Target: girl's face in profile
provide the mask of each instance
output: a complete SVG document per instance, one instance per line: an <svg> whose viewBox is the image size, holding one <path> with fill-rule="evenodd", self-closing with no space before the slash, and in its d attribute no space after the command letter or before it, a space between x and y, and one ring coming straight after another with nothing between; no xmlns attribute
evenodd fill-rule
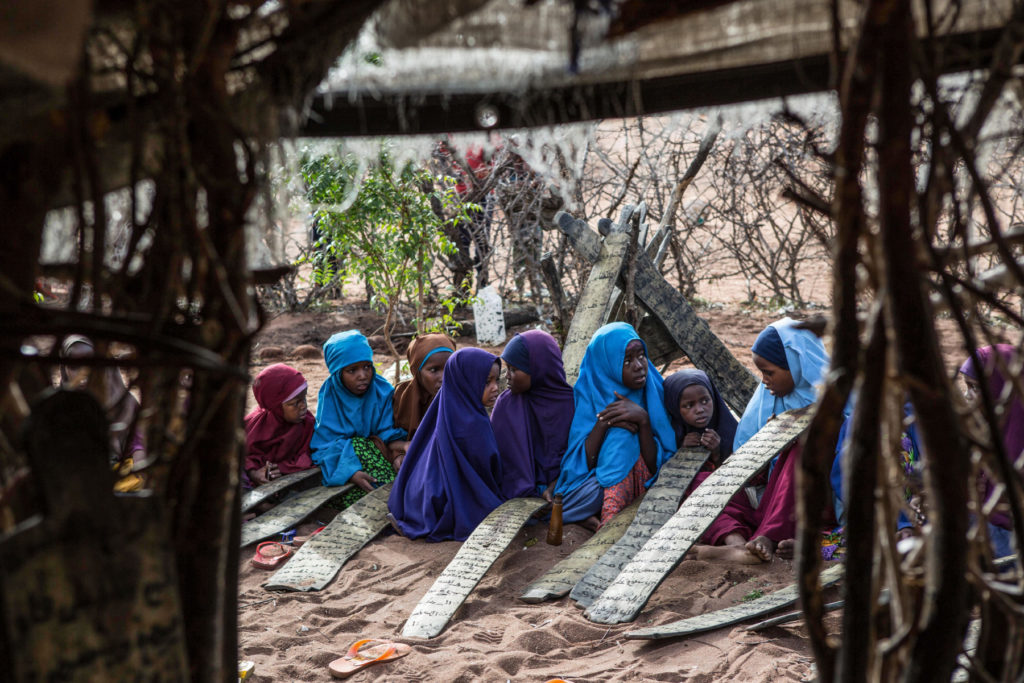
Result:
<svg viewBox="0 0 1024 683"><path fill-rule="evenodd" d="M762 374L762 381L769 393L776 397L780 398L788 395L795 389L795 385L792 375L789 370L785 370L756 354L752 354L754 364Z"/></svg>
<svg viewBox="0 0 1024 683"><path fill-rule="evenodd" d="M693 384L685 388L681 394L678 406L681 417L686 424L692 427L703 429L709 424L714 413L714 408L711 395L707 388L699 384Z"/></svg>
<svg viewBox="0 0 1024 683"><path fill-rule="evenodd" d="M622 373L622 383L630 389L640 389L645 386L647 377L647 359L643 344L640 340L634 339L628 343L625 352Z"/></svg>
<svg viewBox="0 0 1024 683"><path fill-rule="evenodd" d="M531 376L527 373L506 362L508 375L508 386L512 394L521 394L527 392L531 387L532 383Z"/></svg>
<svg viewBox="0 0 1024 683"><path fill-rule="evenodd" d="M969 405L973 406L978 403L981 391L981 387L978 381L966 375L962 375L965 385L964 395Z"/></svg>
<svg viewBox="0 0 1024 683"><path fill-rule="evenodd" d="M300 394L291 399L282 403L282 414L285 421L291 423L301 423L307 414L307 391L303 390Z"/></svg>
<svg viewBox="0 0 1024 683"><path fill-rule="evenodd" d="M431 397L435 396L440 389L442 383L444 367L447 360L451 355L450 351L436 352L428 358L418 373L418 381L422 389Z"/></svg>
<svg viewBox="0 0 1024 683"><path fill-rule="evenodd" d="M492 408L499 394L499 386L498 381L500 374L501 365L500 361L496 360L491 368L486 381L482 397L482 403L487 408Z"/></svg>
<svg viewBox="0 0 1024 683"><path fill-rule="evenodd" d="M372 362L368 361L361 361L347 366L342 369L342 382L345 388L356 396L361 396L366 393L374 377L375 371Z"/></svg>

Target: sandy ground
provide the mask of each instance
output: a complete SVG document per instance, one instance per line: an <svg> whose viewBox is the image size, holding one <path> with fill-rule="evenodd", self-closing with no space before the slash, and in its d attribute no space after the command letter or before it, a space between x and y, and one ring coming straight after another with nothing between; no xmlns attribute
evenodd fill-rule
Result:
<svg viewBox="0 0 1024 683"><path fill-rule="evenodd" d="M441 635L428 641L401 639L403 623L461 545L455 542L433 544L405 539L388 531L375 539L345 564L336 580L317 593L271 593L260 587L270 573L249 566L253 548L243 549L240 562L240 659L256 662L256 681L330 681L327 664L360 638L390 638L413 646L409 656L360 671L352 681L545 681L559 677L571 681L802 681L815 679L813 660L802 621L751 634L740 625L681 639L652 642L626 640L623 633L638 627L664 623L741 603L755 591L767 593L793 582L793 562L778 560L758 566L733 566L685 559L655 593L634 623L610 627L586 621L580 608L567 597L542 604L526 604L517 599L526 586L591 536L577 525L567 525L563 546L546 545L546 522L524 528L488 572ZM377 328L374 316L348 305L337 312L278 316L269 321L254 348L253 376L271 362L288 362L303 372L310 384L310 409L315 411L316 391L328 373L316 351L331 333L357 327L369 335ZM700 313L739 359L751 367L749 348L756 334L779 315L732 306ZM307 532L334 514L323 509L298 531ZM944 349L951 370L962 352L952 347ZM383 368L394 362L377 348L377 360ZM827 623L835 633L840 619L833 613ZM838 599L838 588L827 591L827 600ZM459 346L474 345L473 338L459 339ZM947 334L943 343L952 345L955 335ZM685 359L675 362L668 372L685 364Z"/></svg>

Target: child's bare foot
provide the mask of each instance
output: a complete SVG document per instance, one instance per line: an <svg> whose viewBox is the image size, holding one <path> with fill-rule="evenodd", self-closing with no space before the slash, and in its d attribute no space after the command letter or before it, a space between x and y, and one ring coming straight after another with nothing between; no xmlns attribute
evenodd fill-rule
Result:
<svg viewBox="0 0 1024 683"><path fill-rule="evenodd" d="M795 539L784 539L778 543L776 550L776 554L780 559L792 560L795 555Z"/></svg>
<svg viewBox="0 0 1024 683"><path fill-rule="evenodd" d="M591 516L577 523L580 524L579 525L592 532L596 532L600 526L600 521L598 517L595 516Z"/></svg>
<svg viewBox="0 0 1024 683"><path fill-rule="evenodd" d="M710 546L706 545L693 546L688 556L693 553L695 559L716 562L739 564L748 564L752 565L761 564L762 560L751 552L745 546L729 545Z"/></svg>
<svg viewBox="0 0 1024 683"><path fill-rule="evenodd" d="M743 535L738 532L732 532L727 534L722 540L721 545L728 546L746 546L747 540Z"/></svg>
<svg viewBox="0 0 1024 683"><path fill-rule="evenodd" d="M767 562L771 560L774 553L776 545L774 541L762 535L751 540L745 545L745 549L762 561Z"/></svg>

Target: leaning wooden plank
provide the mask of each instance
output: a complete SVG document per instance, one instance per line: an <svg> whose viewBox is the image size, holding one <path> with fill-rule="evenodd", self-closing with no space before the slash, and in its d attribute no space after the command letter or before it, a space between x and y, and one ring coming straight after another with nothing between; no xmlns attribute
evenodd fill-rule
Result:
<svg viewBox="0 0 1024 683"><path fill-rule="evenodd" d="M274 574L264 586L269 590L312 591L321 590L332 581L346 561L388 526L388 497L393 484L389 483L372 491L339 514L317 534L303 545L289 562Z"/></svg>
<svg viewBox="0 0 1024 683"><path fill-rule="evenodd" d="M703 319L699 317L683 296L663 278L647 255L640 253L637 258L634 286L637 295L648 310L661 319L676 342L696 366L708 374L730 407L737 412L742 412L757 386L757 381L753 374L732 355ZM556 214L557 225L571 239L578 254L586 260L594 262L600 252L600 238L587 224L564 212Z"/></svg>
<svg viewBox="0 0 1024 683"><path fill-rule="evenodd" d="M755 632L776 626L787 624L799 620L803 618L803 610L796 611L773 617L751 625L744 629L749 632ZM826 612L833 611L842 608L845 604L845 600L840 600L827 603L821 608Z"/></svg>
<svg viewBox="0 0 1024 683"><path fill-rule="evenodd" d="M581 546L528 586L520 597L525 603L536 603L562 597L569 593L583 575L624 533L634 518L642 499L638 499L618 513Z"/></svg>
<svg viewBox="0 0 1024 683"><path fill-rule="evenodd" d="M661 469L657 482L645 493L634 520L625 533L585 574L572 590L570 597L582 606L587 607L600 596L621 570L637 553L644 545L676 512L687 488L710 455L705 448L685 448L679 450Z"/></svg>
<svg viewBox="0 0 1024 683"><path fill-rule="evenodd" d="M644 546L586 612L587 618L598 623L612 624L633 620L654 591L723 510L731 497L755 474L777 454L798 438L811 421L813 405L798 410L786 412L770 421L708 477L683 503L675 514Z"/></svg>
<svg viewBox="0 0 1024 683"><path fill-rule="evenodd" d="M571 322L563 352L563 362L568 383L573 385L579 373L579 368L586 348L595 332L608 321L609 307L621 269L626 257L629 236L623 233L612 233L605 241L599 257L594 263L586 285L581 295Z"/></svg>
<svg viewBox="0 0 1024 683"><path fill-rule="evenodd" d="M696 367L705 371L730 407L738 413L742 413L758 385L758 380L729 350L713 332L705 321L699 317L679 291L665 280L646 255L639 253L636 266L635 285L637 295L649 310L664 322L667 329Z"/></svg>
<svg viewBox="0 0 1024 683"><path fill-rule="evenodd" d="M403 628L403 637L432 638L440 634L454 614L496 559L502 553L531 515L548 503L540 498L515 498L504 503L488 515L476 528L415 608Z"/></svg>
<svg viewBox="0 0 1024 683"><path fill-rule="evenodd" d="M333 487L318 486L303 492L283 502L263 515L242 524L241 533L241 547L269 537L286 530L300 522L325 503L345 493L352 488L352 483Z"/></svg>
<svg viewBox="0 0 1024 683"><path fill-rule="evenodd" d="M628 639L647 640L680 637L712 630L764 615L795 603L798 598L797 584L793 584L757 599L730 607L666 624L627 632L624 636ZM836 564L820 572L819 581L822 588L827 587L842 579L844 568L842 564Z"/></svg>
<svg viewBox="0 0 1024 683"><path fill-rule="evenodd" d="M247 512L271 496L312 477L320 475L320 467L314 467L309 469L285 475L271 482L254 488L244 493L241 500L241 512Z"/></svg>

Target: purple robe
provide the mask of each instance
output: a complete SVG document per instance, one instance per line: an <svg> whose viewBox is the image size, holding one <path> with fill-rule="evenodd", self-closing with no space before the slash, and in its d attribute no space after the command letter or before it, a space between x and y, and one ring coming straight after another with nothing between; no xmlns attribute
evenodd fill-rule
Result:
<svg viewBox="0 0 1024 683"><path fill-rule="evenodd" d="M498 357L479 348L464 348L453 353L446 363L441 389L430 405L411 442L390 493L388 505L398 527L409 538L424 538L429 541L465 540L485 517L506 499L501 490L502 470L496 440L482 398L488 375Z"/></svg>
<svg viewBox="0 0 1024 683"><path fill-rule="evenodd" d="M538 491L557 479L562 458L568 443L568 436L574 413L573 391L566 381L561 352L554 338L546 332L539 330L529 330L518 335L525 344L529 354L530 389L522 394L514 394L507 389L497 400L490 420L498 440L503 472L502 491L507 498L536 496Z"/></svg>
<svg viewBox="0 0 1024 683"><path fill-rule="evenodd" d="M983 372L979 372L970 356L960 367L961 373L977 381L993 402L998 405L1003 398L1006 381L994 355L999 355L1006 366L1012 368L1017 361L1017 353L1014 346L1007 344L998 344L977 349L976 354L982 365ZM1002 418L1002 438L1005 456L1014 465L1024 450L1024 405L1016 392L1012 392L1006 401ZM1005 529L1012 529L1012 520L1006 513L994 512L988 517L991 523ZM994 490L992 482L985 478L985 499L989 498Z"/></svg>

